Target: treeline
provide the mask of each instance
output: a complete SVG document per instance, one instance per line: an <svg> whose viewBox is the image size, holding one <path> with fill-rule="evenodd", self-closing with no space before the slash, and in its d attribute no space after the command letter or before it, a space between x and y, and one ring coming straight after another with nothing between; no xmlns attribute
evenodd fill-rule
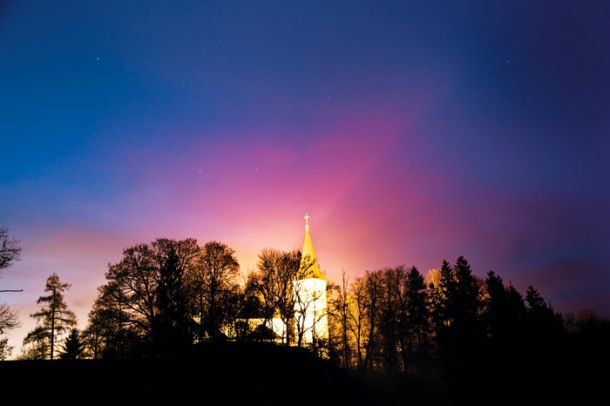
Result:
<svg viewBox="0 0 610 406"><path fill-rule="evenodd" d="M380 370L390 373L416 370L418 366L430 359L439 359L447 366L464 366L476 359L483 349L497 348L506 352L538 339L548 345L561 338L566 329L564 321L531 285L524 296L510 284L506 285L500 276L490 271L484 281L475 276L465 258L459 257L453 266L444 260L440 269L431 270L425 278L416 267L398 267L369 272L349 285L344 281L332 305L334 347L343 365L363 371Z"/></svg>
<svg viewBox="0 0 610 406"><path fill-rule="evenodd" d="M466 259L459 257L453 265L444 260L440 267L424 276L417 268L396 267L373 271L351 281L344 275L340 285L330 283L327 289L329 330L328 338L305 344L295 320L295 294L293 281L310 276L309 267L302 264L300 252L265 249L260 253L257 269L245 277L241 276L234 250L225 244L213 241L200 246L194 239L179 240L159 239L149 244L138 244L124 250L122 260L108 267L105 284L100 286L85 329L80 332L74 329L75 319L63 301L63 293L69 286L54 275L47 280L46 295L39 299L40 311L31 315L38 320L38 326L25 338L22 359L76 358L112 359L174 357L189 351L193 344L213 341L272 341L285 345L301 345L346 368L368 374L382 373L392 375L421 372L433 367L452 375L485 365L517 368L528 356L541 356L565 349L570 342L580 345L591 337L608 337L608 323L591 314L579 320L561 317L531 285L524 295L492 271L482 280L474 275ZM280 318L287 327L287 337L278 337L267 322L275 317Z"/></svg>
<svg viewBox="0 0 610 406"><path fill-rule="evenodd" d="M194 239L179 240L159 239L149 244L139 244L125 249L121 261L110 265L105 275L107 282L98 288L98 295L90 313L87 327L79 334L71 332L72 341L78 338L80 345L71 342L72 348L81 348L78 357L114 359L162 357L173 357L187 351L193 344L212 341L278 341L286 345L301 341L303 332L295 324L295 293L292 281L310 276L310 265L305 266L298 251L284 252L267 248L260 253L257 270L242 279L234 250L223 243L212 241L200 247ZM56 336L64 336L75 323L73 316L64 306L63 293L69 285L60 283L56 274L47 281L49 296L41 297L39 303L48 305L31 316L39 319L39 326L25 338L22 359L53 359ZM277 316L288 326L288 337L278 337L269 326L268 321Z"/></svg>

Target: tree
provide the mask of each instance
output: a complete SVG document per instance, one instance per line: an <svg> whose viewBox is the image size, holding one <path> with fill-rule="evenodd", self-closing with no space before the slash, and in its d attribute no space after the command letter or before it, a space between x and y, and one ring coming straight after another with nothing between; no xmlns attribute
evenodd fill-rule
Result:
<svg viewBox="0 0 610 406"><path fill-rule="evenodd" d="M48 359L48 346L41 343L34 342L30 345L21 347L21 352L17 358L17 360L44 360Z"/></svg>
<svg viewBox="0 0 610 406"><path fill-rule="evenodd" d="M170 355L180 351L192 344L191 319L188 309L186 290L183 278L184 268L177 253L174 241L166 240L157 240L157 244L164 245L158 252L164 256L158 260L160 264L155 303L156 311L152 326L151 336L155 348L155 352L159 355Z"/></svg>
<svg viewBox="0 0 610 406"><path fill-rule="evenodd" d="M76 324L76 318L73 312L69 310L64 300L64 292L69 289L70 284L61 282L58 275L54 273L46 281L45 291L50 293L46 296L41 296L36 303L44 306L38 311L30 316L37 320L38 326L28 334L24 340L24 345L31 344L36 344L40 346L40 350L45 354L45 358L54 359L55 351L55 344L67 330Z"/></svg>
<svg viewBox="0 0 610 406"><path fill-rule="evenodd" d="M132 349L141 338L141 330L138 325L132 318L126 305L121 301L117 283L111 282L98 288L98 295L89 314L88 326L83 333L86 351L93 358L126 358L130 357Z"/></svg>
<svg viewBox="0 0 610 406"><path fill-rule="evenodd" d="M12 263L20 258L21 249L19 245L19 241L10 238L8 234L8 230L4 228L0 228L0 271L10 266Z"/></svg>
<svg viewBox="0 0 610 406"><path fill-rule="evenodd" d="M11 309L8 305L4 304L0 304L0 360L3 360L9 357L12 351L12 347L8 343L8 338L2 338L1 336L7 331L18 326L19 324L17 317L17 313Z"/></svg>
<svg viewBox="0 0 610 406"><path fill-rule="evenodd" d="M238 289L237 280L239 269L239 264L235 256L235 251L223 243L212 241L207 243L202 247L188 276L190 288L193 298L193 308L199 320L199 327L198 336L200 341L208 337L216 340L222 336L222 327L230 313L231 305L235 302Z"/></svg>
<svg viewBox="0 0 610 406"><path fill-rule="evenodd" d="M3 338L1 339L0 340L0 361L4 361L10 357L12 353L13 347L8 344L8 338Z"/></svg>
<svg viewBox="0 0 610 406"><path fill-rule="evenodd" d="M532 334L531 339L539 344L543 344L545 342L549 343L558 339L564 332L564 326L562 316L555 312L550 304L547 304L538 291L533 286L529 286L526 292L526 296L525 300L527 304L528 329Z"/></svg>
<svg viewBox="0 0 610 406"><path fill-rule="evenodd" d="M476 328L478 309L479 311L479 283L473 275L469 264L463 256L459 256L454 267L455 280L456 282L453 301L454 311L454 320L456 325L456 329L470 330L468 333L473 333L472 329Z"/></svg>
<svg viewBox="0 0 610 406"><path fill-rule="evenodd" d="M367 334L365 348L366 351L363 366L364 370L370 370L374 365L374 359L377 353L379 329L379 322L380 306L382 291L382 276L379 271L373 272L367 271L365 281L364 293L365 291L364 301L366 320L368 329Z"/></svg>
<svg viewBox="0 0 610 406"><path fill-rule="evenodd" d="M492 345L500 347L509 346L512 348L518 348L522 343L526 312L522 295L510 284L506 288L501 277L490 270L485 281L486 297L484 304L483 318L487 339L491 341Z"/></svg>
<svg viewBox="0 0 610 406"><path fill-rule="evenodd" d="M456 285L452 268L448 261L443 260L441 268L429 273L430 309L430 317L433 328L436 350L438 354L441 358L446 358L446 353L451 351L448 348L450 344L449 335L451 327L454 322L453 316L454 316L453 300L455 295Z"/></svg>
<svg viewBox="0 0 610 406"><path fill-rule="evenodd" d="M319 276L316 260L308 255L302 256L297 252L298 256L293 259L289 258L286 260L289 268L295 267L297 264L293 262L295 259L300 258L297 272L292 275L292 300L286 303L287 307L293 304L293 311L294 325L296 329L297 346L302 347L306 342L309 348L319 353L323 350L328 350L328 327L327 323L328 311L328 300L327 291L335 289L333 284L326 284L325 289L320 287L316 288L306 279L321 277ZM321 302L326 304L323 306L318 306Z"/></svg>
<svg viewBox="0 0 610 406"><path fill-rule="evenodd" d="M158 239L149 244L139 244L129 247L123 251L123 258L118 263L110 264L106 276L107 283L98 289L98 296L89 315L89 323L83 334L87 351L92 357L113 358L127 358L154 355L170 355L193 343L194 317L198 311L195 306L197 290L192 282L199 266L200 250L195 239L176 240L168 239Z"/></svg>
<svg viewBox="0 0 610 406"><path fill-rule="evenodd" d="M366 315L367 311L366 302L366 278L359 278L351 285L349 297L350 298L348 310L350 331L355 342L357 361L357 370L364 370L364 346L366 331Z"/></svg>
<svg viewBox="0 0 610 406"><path fill-rule="evenodd" d="M337 299L334 304L338 315L340 326L340 330L342 354L342 366L347 369L351 364L351 350L348 335L350 321L349 314L350 297L349 296L349 278L343 270L342 273L342 281Z"/></svg>
<svg viewBox="0 0 610 406"><path fill-rule="evenodd" d="M106 274L108 283L113 285L113 291L112 298L118 301L129 316L130 322L134 324L140 334L149 335L152 322L156 314L155 302L156 298L155 294L159 277L159 269L153 249L147 244L138 244L124 250L122 260L115 264L111 264Z"/></svg>
<svg viewBox="0 0 610 406"><path fill-rule="evenodd" d="M68 360L75 360L81 358L84 350L81 335L78 329L73 328L67 336L63 346L63 351L60 355L61 359Z"/></svg>
<svg viewBox="0 0 610 406"><path fill-rule="evenodd" d="M288 346L293 335L295 308L295 297L293 289L293 281L299 278L301 254L297 251L284 252L273 249L264 249L259 255L257 271L250 274L248 281L248 289L254 292L260 297L264 314L264 323L266 327L277 312L285 327L281 340Z"/></svg>
<svg viewBox="0 0 610 406"><path fill-rule="evenodd" d="M108 289L102 288L99 294L104 295L102 309L111 310L114 314L111 318L105 317L100 318L105 322L115 321L129 327L129 335L136 338L154 340L153 333L153 325L158 322L159 305L167 298L160 299L157 291L160 283L164 283L165 294L177 294L174 284L170 279L176 277L171 273L177 269L183 272L192 266L198 250L196 241L192 239L180 240L157 239L150 244L138 244L124 250L122 260L115 264L110 264L106 276ZM172 271L168 269L168 258L171 254L173 258ZM164 281L162 282L162 268L165 272ZM191 317L190 312L181 317ZM108 330L116 330L116 326Z"/></svg>
<svg viewBox="0 0 610 406"><path fill-rule="evenodd" d="M480 303L480 282L475 278L467 261L461 255L452 268L447 261L443 262L437 278L433 282L430 287L431 291L431 311L434 324L439 355L450 368L462 368L466 362L470 362L482 336L482 329L478 319Z"/></svg>
<svg viewBox="0 0 610 406"><path fill-rule="evenodd" d="M507 308L507 292L505 288L501 277L492 271L489 271L486 278L485 283L487 295L484 314L487 330L487 337L493 340L497 340L504 336L504 331Z"/></svg>
<svg viewBox="0 0 610 406"><path fill-rule="evenodd" d="M17 317L17 313L13 310L6 304L0 304L0 335L4 334L8 330L17 327L19 324Z"/></svg>
<svg viewBox="0 0 610 406"><path fill-rule="evenodd" d="M408 272L406 276L406 289L404 301L404 305L401 317L401 322L403 325L403 336L405 341L406 351L403 344L403 354L405 366L408 364L408 358L417 354L421 360L425 352L427 344L429 331L428 295L424 278L414 265Z"/></svg>
<svg viewBox="0 0 610 406"><path fill-rule="evenodd" d="M431 297L430 296L431 314L437 336L442 334L453 322L453 305L452 300L455 294L456 285L451 265L445 260L443 260L440 270L433 275L430 285Z"/></svg>
<svg viewBox="0 0 610 406"><path fill-rule="evenodd" d="M9 330L18 326L17 312L13 310L6 304L0 304L0 361L7 358L11 355L12 348L8 343L8 338L4 338L1 336ZM0 228L0 274L15 261L19 259L21 251L18 241L8 237L8 230L4 228ZM21 290L0 290L0 292L12 292L19 291Z"/></svg>

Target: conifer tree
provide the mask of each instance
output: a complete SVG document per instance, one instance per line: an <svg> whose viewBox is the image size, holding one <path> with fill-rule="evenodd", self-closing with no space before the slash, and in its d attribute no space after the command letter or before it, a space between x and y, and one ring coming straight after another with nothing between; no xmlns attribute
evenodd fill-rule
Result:
<svg viewBox="0 0 610 406"><path fill-rule="evenodd" d="M70 360L80 359L82 355L83 351L83 345L80 333L78 329L72 328L64 343L63 351L60 355L61 359Z"/></svg>
<svg viewBox="0 0 610 406"><path fill-rule="evenodd" d="M157 311L152 326L152 338L160 355L168 355L178 352L192 343L185 285L183 280L184 268L181 263L173 243L169 241L163 250L167 256L161 262L155 302Z"/></svg>
<svg viewBox="0 0 610 406"><path fill-rule="evenodd" d="M69 289L70 284L61 282L58 275L54 273L47 279L44 291L50 293L46 296L40 296L36 304L43 305L42 309L30 315L38 322L37 328L28 333L24 340L24 345L33 344L45 354L45 358L54 359L56 343L66 331L76 325L76 319L75 315L68 307L64 300L64 292Z"/></svg>
<svg viewBox="0 0 610 406"><path fill-rule="evenodd" d="M428 295L424 278L414 265L409 271L407 275L406 307L405 322L407 328L407 332L411 346L411 352L417 351L420 356L423 355L429 330L428 315Z"/></svg>

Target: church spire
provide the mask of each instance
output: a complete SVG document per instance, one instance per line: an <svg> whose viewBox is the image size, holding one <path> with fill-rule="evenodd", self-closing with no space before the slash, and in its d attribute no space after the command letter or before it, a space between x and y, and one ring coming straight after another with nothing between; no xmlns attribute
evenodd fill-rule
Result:
<svg viewBox="0 0 610 406"><path fill-rule="evenodd" d="M310 228L309 221L310 217L307 212L304 217L305 223L305 237L302 251L301 266L302 268L307 267L310 277L322 279L322 275L313 246L310 234Z"/></svg>

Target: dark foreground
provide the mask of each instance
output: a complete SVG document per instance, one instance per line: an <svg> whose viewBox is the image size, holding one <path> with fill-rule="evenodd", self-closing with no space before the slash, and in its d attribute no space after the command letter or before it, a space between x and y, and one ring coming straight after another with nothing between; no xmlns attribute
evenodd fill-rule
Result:
<svg viewBox="0 0 610 406"><path fill-rule="evenodd" d="M52 403L105 404L240 404L285 405L298 404L321 405L325 404L350 405L404 404L413 405L470 404L549 404L575 401L582 405L604 392L605 371L579 362L568 362L559 354L543 363L521 364L519 368L509 369L501 367L506 360L480 360L478 371L449 376L441 372L437 365L421 368L417 374L390 376L385 375L361 377L347 372L300 349L253 343L240 344L225 343L221 344L208 344L194 348L190 355L174 360L136 360L107 361L95 360L67 361L14 361L0 362L0 381L4 398L29 403L36 400L48 401Z"/></svg>
<svg viewBox="0 0 610 406"><path fill-rule="evenodd" d="M187 356L177 360L135 360L105 361L99 360L59 361L14 361L0 362L0 383L22 401L47 398L62 402L71 400L83 404L103 402L143 404L147 403L192 404L285 404L303 403L318 404L372 404L380 400L379 395L339 368L302 350L262 344L227 344L210 344L196 348Z"/></svg>

